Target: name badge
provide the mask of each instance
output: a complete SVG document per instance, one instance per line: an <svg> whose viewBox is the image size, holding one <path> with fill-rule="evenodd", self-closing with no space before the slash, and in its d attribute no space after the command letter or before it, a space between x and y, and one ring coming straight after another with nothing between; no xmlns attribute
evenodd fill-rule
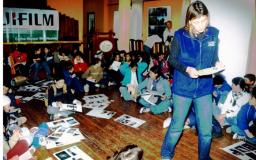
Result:
<svg viewBox="0 0 256 160"><path fill-rule="evenodd" d="M211 47L215 46L215 41L209 41L208 44L209 47Z"/></svg>

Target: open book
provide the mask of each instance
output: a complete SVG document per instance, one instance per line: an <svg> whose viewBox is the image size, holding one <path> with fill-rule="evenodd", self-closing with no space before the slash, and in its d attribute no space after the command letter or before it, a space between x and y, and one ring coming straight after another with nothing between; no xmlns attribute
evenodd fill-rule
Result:
<svg viewBox="0 0 256 160"><path fill-rule="evenodd" d="M118 71L119 68L121 64L121 62L115 61L114 60L111 66L112 70L117 71Z"/></svg>
<svg viewBox="0 0 256 160"><path fill-rule="evenodd" d="M198 71L199 76L202 76L214 74L222 71L226 69L225 68L224 66L222 67L212 67L199 70Z"/></svg>
<svg viewBox="0 0 256 160"><path fill-rule="evenodd" d="M60 106L60 111L64 111L67 110L71 111L82 112L82 105L70 104L62 104L61 108Z"/></svg>
<svg viewBox="0 0 256 160"><path fill-rule="evenodd" d="M144 92L141 94L141 96L144 100L152 105L155 105L158 101L161 96L162 96L159 92L155 91L148 91L148 90Z"/></svg>

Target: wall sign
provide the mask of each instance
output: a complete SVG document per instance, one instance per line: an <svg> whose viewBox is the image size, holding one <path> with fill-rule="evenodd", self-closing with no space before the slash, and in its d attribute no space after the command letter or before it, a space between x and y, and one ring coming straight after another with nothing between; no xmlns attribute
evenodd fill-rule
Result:
<svg viewBox="0 0 256 160"><path fill-rule="evenodd" d="M59 22L59 14L57 11L53 10L31 9L17 8L3 8L3 38L4 42L21 42L44 41L53 41L58 40Z"/></svg>

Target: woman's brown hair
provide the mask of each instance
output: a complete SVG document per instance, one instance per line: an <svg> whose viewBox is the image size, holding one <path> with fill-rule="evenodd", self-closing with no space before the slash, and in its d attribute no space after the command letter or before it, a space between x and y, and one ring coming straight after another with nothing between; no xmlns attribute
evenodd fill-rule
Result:
<svg viewBox="0 0 256 160"><path fill-rule="evenodd" d="M200 1L196 1L192 3L191 3L188 8L186 14L185 26L184 28L190 32L191 35L190 25L189 27L189 21L195 18L202 16L208 16L209 14L208 10L204 3Z"/></svg>

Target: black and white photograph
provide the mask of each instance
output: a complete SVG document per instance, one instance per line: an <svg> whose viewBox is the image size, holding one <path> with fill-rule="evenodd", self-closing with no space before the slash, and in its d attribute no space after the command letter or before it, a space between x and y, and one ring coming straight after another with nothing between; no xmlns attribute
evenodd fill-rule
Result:
<svg viewBox="0 0 256 160"><path fill-rule="evenodd" d="M109 119L113 117L116 113L116 112L104 110L102 109L93 109L87 113L85 114L93 117L102 118Z"/></svg>
<svg viewBox="0 0 256 160"><path fill-rule="evenodd" d="M38 92L32 96L34 100L35 99L43 101L47 98L45 96L47 95L43 92Z"/></svg>
<svg viewBox="0 0 256 160"><path fill-rule="evenodd" d="M60 110L61 111L65 111L65 110L77 112L82 112L82 105L80 104L65 104L65 103L61 105Z"/></svg>
<svg viewBox="0 0 256 160"><path fill-rule="evenodd" d="M65 120L69 125L70 126L80 125L79 124L79 122L72 117L68 117L70 118L66 118Z"/></svg>
<svg viewBox="0 0 256 160"><path fill-rule="evenodd" d="M133 128L137 128L146 122L145 120L139 119L129 115L124 114L115 119L115 121L128 126Z"/></svg>
<svg viewBox="0 0 256 160"><path fill-rule="evenodd" d="M65 149L61 151L54 153L54 156L59 160L63 160L61 159L60 158L60 153L61 155L62 153L64 158L66 155L64 154L67 154L67 157L68 157L67 160L94 160L82 150L78 147L76 146L72 146L70 147ZM65 160L66 160L66 159L62 159Z"/></svg>
<svg viewBox="0 0 256 160"><path fill-rule="evenodd" d="M64 150L64 151L59 152L54 154L55 157L59 160L67 160L72 157L71 156L71 155L68 154L67 151Z"/></svg>
<svg viewBox="0 0 256 160"><path fill-rule="evenodd" d="M224 151L242 160L255 160L256 158L256 146L250 143L244 142L245 141L241 141L231 145L221 149L225 150Z"/></svg>
<svg viewBox="0 0 256 160"><path fill-rule="evenodd" d="M20 88L16 91L29 92L37 92L41 91L40 87L32 85L27 85L25 86L18 87Z"/></svg>
<svg viewBox="0 0 256 160"><path fill-rule="evenodd" d="M256 0L2 0L0 23L3 20L1 31L3 43L0 37L0 83L3 133L0 157L6 160L115 160L230 160L256 160L256 12Z"/></svg>

